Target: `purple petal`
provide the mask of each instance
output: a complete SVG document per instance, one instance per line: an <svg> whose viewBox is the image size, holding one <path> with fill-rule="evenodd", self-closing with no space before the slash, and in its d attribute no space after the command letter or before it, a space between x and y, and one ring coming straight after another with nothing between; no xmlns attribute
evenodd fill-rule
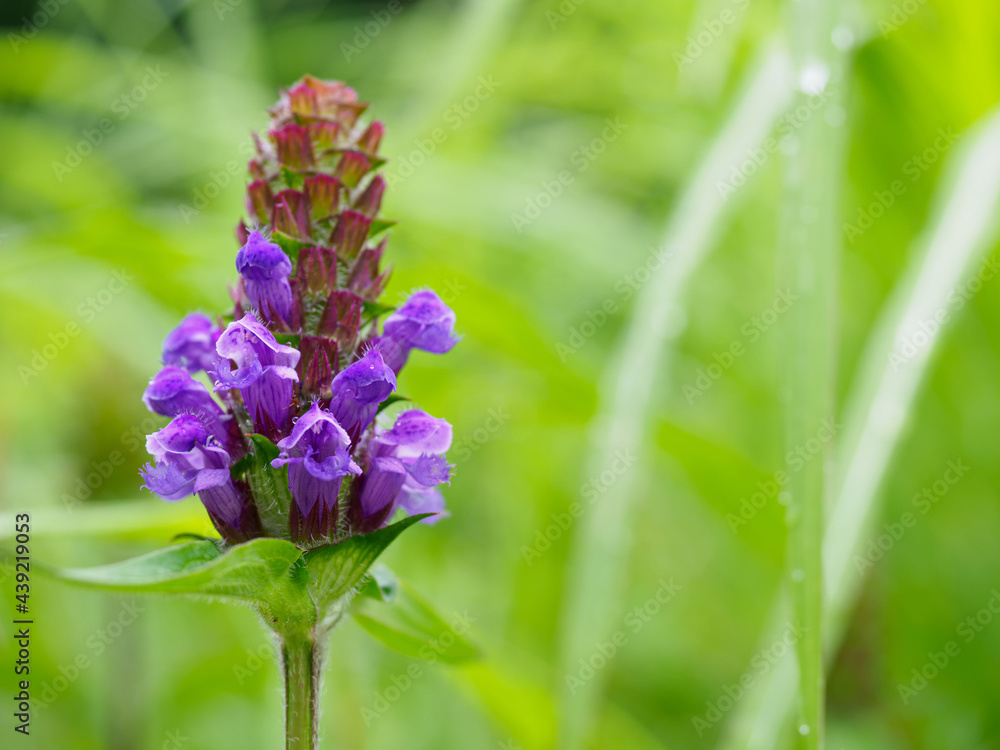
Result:
<svg viewBox="0 0 1000 750"><path fill-rule="evenodd" d="M277 446L283 451L288 452L298 449L299 455L303 455L307 447L330 456L334 450L321 451L320 446L326 446L331 443L334 448L346 448L350 446L351 441L345 430L331 414L322 409L317 402L310 409L296 421L290 435L278 442Z"/></svg>
<svg viewBox="0 0 1000 750"><path fill-rule="evenodd" d="M380 444L395 446L394 455L401 457L416 457L426 453L436 454L445 453L452 445L452 427L445 419L435 418L420 410L408 410L398 416L393 427L376 438Z"/></svg>
<svg viewBox="0 0 1000 750"><path fill-rule="evenodd" d="M436 515L423 519L421 523L434 524L450 515L446 510L444 498L437 489L413 490L404 486L397 498L397 505L411 516L423 513L435 513Z"/></svg>
<svg viewBox="0 0 1000 750"><path fill-rule="evenodd" d="M227 481L201 489L197 490L199 498L210 513L232 527L239 528L244 505L246 500L234 485L231 479L227 477Z"/></svg>
<svg viewBox="0 0 1000 750"><path fill-rule="evenodd" d="M292 463L289 467L289 484L293 497L303 516L308 516L319 502L327 509L335 508L342 481L342 476L330 481L318 478L309 472L302 461Z"/></svg>
<svg viewBox="0 0 1000 750"><path fill-rule="evenodd" d="M147 436L146 447L148 452L159 461L164 460L167 454L178 454L192 451L197 444L204 444L208 438L208 434L203 424L194 415L184 414L174 418L166 427Z"/></svg>
<svg viewBox="0 0 1000 750"><path fill-rule="evenodd" d="M226 441L227 431L223 421L225 417L221 408L212 398L205 386L191 377L187 370L174 366L167 366L152 379L143 396L143 401L151 412L172 418L185 413L196 416L210 433L222 444Z"/></svg>
<svg viewBox="0 0 1000 750"><path fill-rule="evenodd" d="M399 493L406 478L406 469L401 462L394 458L386 457L373 458L369 468L364 477L360 498L363 515L367 517L382 511L389 504L393 502Z"/></svg>
<svg viewBox="0 0 1000 750"><path fill-rule="evenodd" d="M166 338L163 345L163 364L183 367L192 373L202 370L212 370L217 356L215 345L222 332L206 315L194 313L185 317L181 322Z"/></svg>
<svg viewBox="0 0 1000 750"><path fill-rule="evenodd" d="M380 353L375 349L371 349L362 358L345 368L334 377L332 384L331 412L339 423L349 431L358 433L366 429L374 418L379 404L387 398L396 387L396 379L392 370L385 364Z"/></svg>
<svg viewBox="0 0 1000 750"><path fill-rule="evenodd" d="M155 465L147 463L140 472L144 482L143 487L155 493L166 500L179 500L193 493L195 480L193 476L188 475L171 464L161 463Z"/></svg>
<svg viewBox="0 0 1000 750"><path fill-rule="evenodd" d="M450 466L443 456L424 454L414 461L406 463L407 473L418 484L428 488L443 483L447 483L450 479Z"/></svg>
<svg viewBox="0 0 1000 750"><path fill-rule="evenodd" d="M285 322L291 318L293 299L288 278L292 271L292 262L277 244L268 242L259 232L253 231L249 236L248 241L238 253L236 259L236 267L242 277L251 305L257 309L269 320L272 308Z"/></svg>
<svg viewBox="0 0 1000 750"><path fill-rule="evenodd" d="M226 362L221 364L216 375L217 381L216 390L235 388L239 390L259 431L265 431L265 416L280 428L286 423L293 393L293 382L299 380L295 368L300 356L298 350L278 343L272 334L250 313L243 318L229 325L217 343L218 355L236 365L236 370L228 371Z"/></svg>
<svg viewBox="0 0 1000 750"><path fill-rule="evenodd" d="M387 318L383 328L385 336L399 344L438 354L447 353L459 340L454 334L455 314L433 291L424 290L415 293L396 311Z"/></svg>

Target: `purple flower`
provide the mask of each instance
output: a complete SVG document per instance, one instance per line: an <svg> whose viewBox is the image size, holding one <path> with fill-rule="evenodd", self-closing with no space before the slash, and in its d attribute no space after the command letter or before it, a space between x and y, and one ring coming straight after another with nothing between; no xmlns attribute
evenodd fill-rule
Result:
<svg viewBox="0 0 1000 750"><path fill-rule="evenodd" d="M431 524L444 517L444 499L436 487L450 480L450 466L443 455L452 445L452 428L446 420L435 418L419 410L410 410L401 414L392 428L373 439L369 448L374 461L380 458L394 458L405 468L406 474L395 498L396 505L411 515L430 512L439 514L425 521Z"/></svg>
<svg viewBox="0 0 1000 750"><path fill-rule="evenodd" d="M448 352L459 340L454 334L455 314L433 291L423 290L413 294L403 305L386 319L383 328L384 333L380 340L380 348L388 364L396 373L405 363L410 350L415 348L432 353L441 354Z"/></svg>
<svg viewBox="0 0 1000 750"><path fill-rule="evenodd" d="M196 492L210 514L232 527L239 527L245 499L233 484L229 469L230 455L222 448L210 443L209 434L199 419L189 413L175 417L166 427L147 436L146 449L155 458L155 465L147 463L141 471L146 487L167 500L178 500Z"/></svg>
<svg viewBox="0 0 1000 750"><path fill-rule="evenodd" d="M269 429L269 425L282 429L287 422L293 393L293 382L299 380L295 368L301 354L296 349L278 343L270 332L249 312L239 321L230 324L217 342L217 354L236 365L236 369L230 370L225 362L216 371L216 391L235 388L239 390L258 431L273 434L274 429Z"/></svg>
<svg viewBox="0 0 1000 750"><path fill-rule="evenodd" d="M385 510L387 506L394 502L402 487L407 475L406 469L402 462L395 458L386 456L373 458L367 472L365 473L360 493L360 501L363 517L371 517Z"/></svg>
<svg viewBox="0 0 1000 750"><path fill-rule="evenodd" d="M394 372L385 364L379 351L371 349L361 358L341 371L333 378L330 410L338 422L355 438L370 425L377 412L379 404L387 398L397 386Z"/></svg>
<svg viewBox="0 0 1000 750"><path fill-rule="evenodd" d="M292 271L292 262L278 245L267 241L258 231L254 230L250 234L246 243L237 254L236 267L243 280L251 305L260 312L268 322L272 322L272 313L276 314L283 322L288 323L291 318L293 302L292 292L288 278Z"/></svg>
<svg viewBox="0 0 1000 750"><path fill-rule="evenodd" d="M309 516L318 502L322 509L330 511L335 508L343 477L349 474L359 475L361 471L348 452L351 442L346 432L334 417L317 403L305 414L297 420L290 435L276 444L282 453L271 462L274 468L289 464L289 486L296 503L303 516Z"/></svg>
<svg viewBox="0 0 1000 750"><path fill-rule="evenodd" d="M208 316L198 313L193 313L185 317L181 322L166 338L163 345L163 361L165 365L182 367L192 373L213 369L217 357L215 345L222 332Z"/></svg>
<svg viewBox="0 0 1000 750"><path fill-rule="evenodd" d="M173 418L183 414L191 414L196 416L207 430L222 445L226 445L228 431L224 421L228 419L202 383L192 378L187 370L174 366L166 366L152 379L143 396L143 401L149 410L160 415Z"/></svg>

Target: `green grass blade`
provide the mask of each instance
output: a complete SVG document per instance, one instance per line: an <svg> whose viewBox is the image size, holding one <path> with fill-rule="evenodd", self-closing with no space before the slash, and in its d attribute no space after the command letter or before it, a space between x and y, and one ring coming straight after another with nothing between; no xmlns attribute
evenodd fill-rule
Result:
<svg viewBox="0 0 1000 750"><path fill-rule="evenodd" d="M605 470L618 452L640 455L646 429L648 410L657 374L666 370L670 324L679 309L679 298L686 283L710 249L724 218L736 203L723 199L716 185L728 181L733 167L763 141L790 98L789 67L786 55L773 49L752 75L737 106L703 160L668 222L662 243L670 257L656 271L640 295L601 391L601 406L591 426L594 448L587 467L591 475ZM619 610L627 546L629 514L636 500L638 470L632 468L618 479L580 521L568 568L571 572L561 626L561 667L568 675L579 658L611 631ZM599 675L573 692L563 688L561 746L569 750L582 746L602 688Z"/></svg>
<svg viewBox="0 0 1000 750"><path fill-rule="evenodd" d="M964 138L967 142L950 160L934 203L934 217L923 235L917 239L911 262L886 305L867 343L844 413L844 437L838 451L842 458L835 491L835 505L828 521L823 550L827 604L825 651L827 660L835 653L841 639L845 618L852 606L860 583L851 561L877 511L880 490L905 421L934 357L943 330L902 367L894 368L889 359L897 340L939 310L948 308L948 296L970 270L976 267L1000 239L1000 110L995 110ZM787 658L765 676L756 690L741 704L723 746L728 750L771 750L792 712L795 680L794 665ZM788 602L779 595L771 621L779 622Z"/></svg>

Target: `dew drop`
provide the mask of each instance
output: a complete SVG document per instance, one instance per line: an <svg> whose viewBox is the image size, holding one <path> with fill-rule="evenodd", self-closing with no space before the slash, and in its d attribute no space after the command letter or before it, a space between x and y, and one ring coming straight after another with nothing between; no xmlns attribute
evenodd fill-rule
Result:
<svg viewBox="0 0 1000 750"><path fill-rule="evenodd" d="M807 63L802 67L799 73L799 87L805 93L814 96L820 94L825 89L830 78L830 72L829 68L825 63L813 60Z"/></svg>
<svg viewBox="0 0 1000 750"><path fill-rule="evenodd" d="M833 29L831 36L831 41L838 50L843 51L847 51L853 47L855 40L854 34L848 26L844 25L839 25Z"/></svg>

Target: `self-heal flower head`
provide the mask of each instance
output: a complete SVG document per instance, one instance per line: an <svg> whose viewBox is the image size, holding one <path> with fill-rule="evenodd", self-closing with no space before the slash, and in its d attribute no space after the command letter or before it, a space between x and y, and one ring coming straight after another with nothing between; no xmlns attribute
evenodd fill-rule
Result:
<svg viewBox="0 0 1000 750"><path fill-rule="evenodd" d="M163 344L163 361L165 365L182 367L192 373L214 369L214 364L217 358L216 343L222 332L208 316L198 313L192 313L185 317L182 321L166 338Z"/></svg>
<svg viewBox="0 0 1000 750"><path fill-rule="evenodd" d="M237 254L236 267L243 280L250 303L270 323L275 313L286 324L291 320L293 305L293 297L289 279L292 269L292 262L278 245L267 241L257 230L250 232L246 243Z"/></svg>
<svg viewBox="0 0 1000 750"><path fill-rule="evenodd" d="M454 334L455 314L432 290L423 290L415 293L398 309L385 320L380 346L387 363L397 373L405 363L411 349L418 349L436 354L447 353L459 340Z"/></svg>
<svg viewBox="0 0 1000 750"><path fill-rule="evenodd" d="M180 367L168 366L162 369L150 382L142 397L144 403L151 412L171 418L184 414L190 414L196 416L210 434L223 446L227 443L227 418L221 408L213 399L205 385L191 377L188 371Z"/></svg>
<svg viewBox="0 0 1000 750"><path fill-rule="evenodd" d="M342 370L333 378L330 411L341 425L355 438L371 424L377 412L379 404L387 398L396 387L396 378L392 370L387 366L378 350L370 349L367 353L355 362Z"/></svg>
<svg viewBox="0 0 1000 750"><path fill-rule="evenodd" d="M198 492L226 542L236 543L264 535L290 540L304 548L314 548L382 528L397 510L443 512L444 502L437 490L451 475L445 454L451 443L451 426L418 410L404 413L390 430L377 431L374 418L397 387L397 375L413 349L444 354L456 344L454 312L432 291L417 291L389 316L380 300L391 272L384 258L389 240L380 211L389 184L379 173L384 125L360 119L367 107L348 86L307 76L282 94L261 137L255 136L247 192L247 216L236 225L238 282L231 290L235 311L231 317L187 316L163 343L164 369L151 380L143 400L153 412L176 420L149 440L157 460L143 471L148 485L170 499ZM206 389L197 374L206 371L212 382ZM283 238L296 242L294 253Z"/></svg>
<svg viewBox="0 0 1000 750"><path fill-rule="evenodd" d="M349 474L359 475L362 471L352 459L348 450L351 444L350 438L335 418L316 403L309 411L297 420L290 435L276 444L281 452L278 458L272 461L273 468L289 465L289 486L296 503L303 516L308 516L318 503L328 512L335 507L343 477Z"/></svg>
<svg viewBox="0 0 1000 750"><path fill-rule="evenodd" d="M388 457L397 460L405 468L406 474L395 498L395 505L411 515L422 513L436 513L432 517L425 519L425 523L433 523L445 516L445 504L437 486L450 480L450 467L444 456L452 442L452 428L446 420L433 417L420 410L409 410L400 415L391 429L382 433L371 441L369 449L372 456L378 458Z"/></svg>
<svg viewBox="0 0 1000 750"><path fill-rule="evenodd" d="M155 464L146 464L141 472L147 488L167 500L178 500L196 492L211 516L229 527L239 528L244 510L245 499L233 482L229 471L230 457L226 450L210 442L209 434L200 420L193 415L184 414L174 418L166 427L147 436L146 449L155 458Z"/></svg>
<svg viewBox="0 0 1000 750"><path fill-rule="evenodd" d="M240 320L230 324L217 342L217 352L223 360L216 373L217 383L215 390L238 389L258 431L269 435L283 428L288 421L293 391L293 383L299 380L295 368L300 357L300 352L292 347L279 344L271 333L251 312ZM229 370L229 363L235 364L235 369Z"/></svg>

